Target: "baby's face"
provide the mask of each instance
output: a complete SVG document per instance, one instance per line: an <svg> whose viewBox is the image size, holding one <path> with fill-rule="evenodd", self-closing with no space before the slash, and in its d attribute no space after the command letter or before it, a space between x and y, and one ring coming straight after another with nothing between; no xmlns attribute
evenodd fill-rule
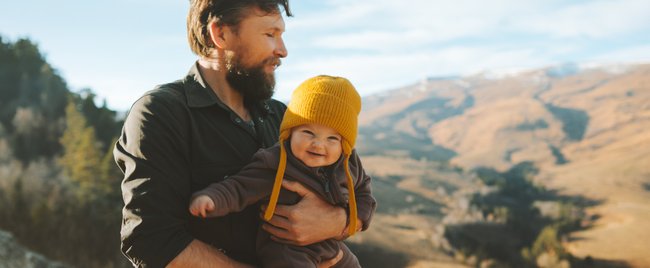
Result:
<svg viewBox="0 0 650 268"><path fill-rule="evenodd" d="M291 132L291 149L293 154L306 165L310 167L319 167L331 165L338 160L342 152L341 142L342 138L335 129L319 124L305 124L293 128Z"/></svg>

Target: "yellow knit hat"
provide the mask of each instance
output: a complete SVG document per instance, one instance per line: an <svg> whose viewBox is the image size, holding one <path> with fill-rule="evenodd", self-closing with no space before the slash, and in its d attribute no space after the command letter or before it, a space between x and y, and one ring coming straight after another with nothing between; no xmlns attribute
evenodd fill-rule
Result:
<svg viewBox="0 0 650 268"><path fill-rule="evenodd" d="M295 89L280 126L280 160L269 204L265 214L265 219L270 221L276 206L286 165L286 153L284 143L289 137L292 128L305 124L315 123L334 128L342 137L342 150L345 157L344 165L347 178L349 197L350 224L348 232L351 236L356 232L357 218L357 212L353 181L349 169L349 158L356 141L358 118L361 108L361 98L351 83L345 78L322 75L308 79Z"/></svg>

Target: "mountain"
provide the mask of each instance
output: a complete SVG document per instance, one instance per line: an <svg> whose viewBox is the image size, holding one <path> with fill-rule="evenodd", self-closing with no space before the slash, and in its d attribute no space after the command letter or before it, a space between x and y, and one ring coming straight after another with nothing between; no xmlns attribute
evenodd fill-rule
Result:
<svg viewBox="0 0 650 268"><path fill-rule="evenodd" d="M386 172L399 173L390 175L401 179L393 184L406 195L418 193L422 196L434 196L438 192L453 196L454 191L446 191L444 187L423 187L424 183L453 185L458 190L481 189L468 171L487 166L503 173L522 161L532 163L540 170L533 178L535 183L564 195L579 195L595 202L585 212L595 220L593 227L572 234L565 246L575 256L624 261L633 266L644 267L650 266L650 257L646 254L650 249L650 233L644 229L650 224L650 122L650 64L588 65L566 64L559 66L507 74L485 73L464 77L429 78L412 85L364 98L364 105L360 119L360 135L358 148L370 173L379 174L378 184L383 183ZM435 163L457 173L442 172L428 166L430 175L413 180L407 173L416 173L418 163ZM450 202L438 201L443 210L448 209ZM432 229L424 226L408 226L414 230ZM430 217L430 222L441 222L443 217ZM379 205L392 206L393 200Z"/></svg>

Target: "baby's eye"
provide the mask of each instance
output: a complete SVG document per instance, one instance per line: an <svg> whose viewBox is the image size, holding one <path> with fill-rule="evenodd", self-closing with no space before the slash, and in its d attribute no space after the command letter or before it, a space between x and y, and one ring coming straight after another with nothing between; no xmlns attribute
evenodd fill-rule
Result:
<svg viewBox="0 0 650 268"><path fill-rule="evenodd" d="M340 138L336 136L331 136L327 138L329 139L327 140L334 141L340 141Z"/></svg>
<svg viewBox="0 0 650 268"><path fill-rule="evenodd" d="M309 130L302 130L302 132L308 135L313 136L314 136L314 133Z"/></svg>

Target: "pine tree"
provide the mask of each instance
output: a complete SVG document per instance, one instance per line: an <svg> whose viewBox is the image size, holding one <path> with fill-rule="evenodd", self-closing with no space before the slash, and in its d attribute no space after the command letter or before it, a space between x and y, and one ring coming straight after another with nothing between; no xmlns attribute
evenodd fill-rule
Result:
<svg viewBox="0 0 650 268"><path fill-rule="evenodd" d="M103 185L101 178L101 155L98 149L98 143L95 136L95 130L87 124L86 119L77 108L74 101L71 98L66 108L66 128L63 135L60 140L61 144L64 148L64 152L61 158L61 164L67 177L78 186L78 196L82 202L89 202L105 193L107 187Z"/></svg>
<svg viewBox="0 0 650 268"><path fill-rule="evenodd" d="M59 138L62 133L61 122L64 116L64 111L69 91L64 81L53 67L48 64L38 49L37 45L26 39L21 39L13 43L9 42L5 43L0 36L0 123L5 127L15 157L25 164L35 159L42 157L48 158L61 153ZM31 123L19 121L23 116L16 114L20 110L29 112L32 118L46 120L37 124L32 122L33 127L19 131L15 131L18 126Z"/></svg>
<svg viewBox="0 0 650 268"><path fill-rule="evenodd" d="M113 146L108 146L109 148L106 152L102 160L101 167L101 179L105 189L107 195L105 199L108 203L109 207L114 207L118 209L117 212L120 213L122 205L122 199L120 185L123 175L122 173L116 164L113 155ZM118 140L115 137L110 144L113 145Z"/></svg>

